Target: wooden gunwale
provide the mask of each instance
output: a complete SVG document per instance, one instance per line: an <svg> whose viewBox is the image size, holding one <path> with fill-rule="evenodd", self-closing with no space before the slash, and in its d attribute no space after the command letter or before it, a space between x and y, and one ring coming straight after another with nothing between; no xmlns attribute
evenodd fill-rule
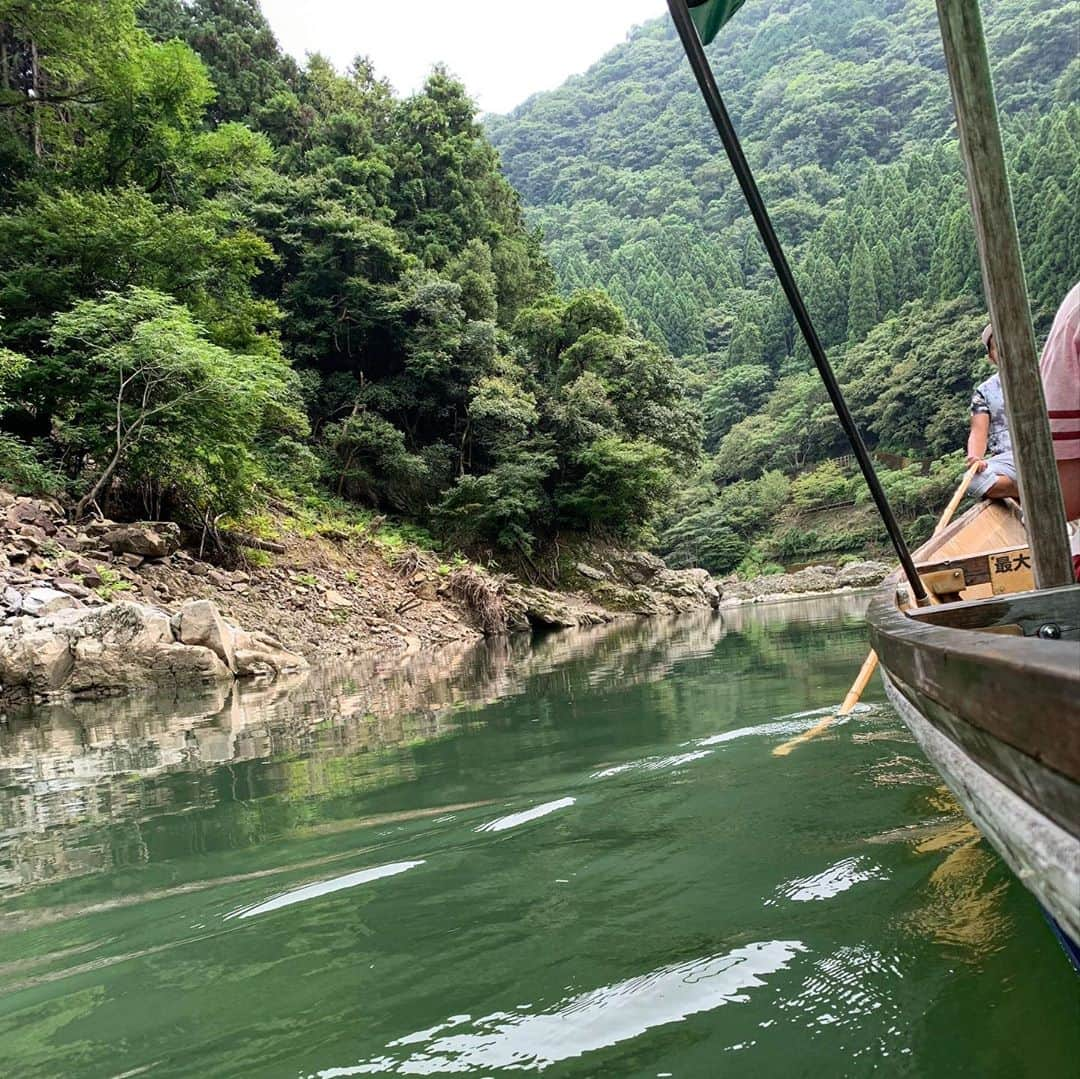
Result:
<svg viewBox="0 0 1080 1079"><path fill-rule="evenodd" d="M1026 636L1036 635L1041 626L1051 622L1059 628L1062 640L1080 640L1080 595L1073 585L1034 593L1010 594L954 603L945 603L908 612L909 617L916 621L949 626L955 629L984 629L1007 625L1017 625Z"/></svg>

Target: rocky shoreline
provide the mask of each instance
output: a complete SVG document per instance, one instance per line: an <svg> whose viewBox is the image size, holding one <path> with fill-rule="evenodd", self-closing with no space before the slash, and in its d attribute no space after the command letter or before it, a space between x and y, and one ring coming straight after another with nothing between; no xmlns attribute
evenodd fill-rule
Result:
<svg viewBox="0 0 1080 1079"><path fill-rule="evenodd" d="M670 570L656 555L593 543L566 553L548 575L559 588L533 584L458 561L451 567L420 548L387 549L374 542L328 531L315 535L283 530L273 554L227 566L203 560L172 522L68 522L58 502L14 496L0 488L0 701L94 698L243 679L269 681L312 664L364 655L409 655L500 634L606 624L624 618L683 614L867 587L879 583L890 570L883 562L862 562L838 568L826 565L745 581L732 577L717 582L703 569Z"/></svg>
<svg viewBox="0 0 1080 1079"><path fill-rule="evenodd" d="M310 664L365 654L410 654L502 633L602 624L624 617L683 613L717 608L722 593L705 570L673 571L648 552L605 551L597 566L580 562L567 567L557 590L532 585L464 563L444 566L433 554L414 548L393 551L348 535L285 533L272 556L228 566L206 562L172 522L68 522L58 502L14 496L0 489L0 700L87 698L244 678L268 680Z"/></svg>
<svg viewBox="0 0 1080 1079"><path fill-rule="evenodd" d="M810 566L796 572L761 576L746 581L730 576L719 582L724 592L719 608L735 607L750 603L765 603L839 593L876 586L882 582L893 569L885 563L871 560L852 563L842 567L825 564Z"/></svg>

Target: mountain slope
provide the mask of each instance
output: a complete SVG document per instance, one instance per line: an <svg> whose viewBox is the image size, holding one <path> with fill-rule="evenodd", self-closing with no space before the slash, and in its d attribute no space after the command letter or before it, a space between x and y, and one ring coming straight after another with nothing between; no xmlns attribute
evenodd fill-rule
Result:
<svg viewBox="0 0 1080 1079"><path fill-rule="evenodd" d="M510 179L545 232L549 252L565 287L603 283L651 333L682 355L718 350L710 326L742 308L726 293L767 283L764 255L750 229L741 199L667 18L643 25L586 73L553 92L534 96L507 117L488 117L486 125ZM795 0L760 0L744 8L710 49L717 77L783 237L799 262L806 239L826 224L827 209L842 209L872 167L922 157L937 175L927 182L872 193L871 206L883 218L894 275L906 258L903 232L916 248L933 249L947 242L951 213L965 206L955 151L934 157L930 145L948 135L952 118L933 5L927 0L799 2ZM1043 0L1003 0L988 11L987 32L1002 111L1007 118L1054 114L1076 98L1080 69L1074 46L1080 3ZM927 285L928 261L896 301L934 294ZM1076 171L1067 162L1039 170L1064 192ZM1038 308L1052 307L1054 289L1035 282ZM1058 156L1076 162L1075 145L1067 136ZM902 205L906 194L927 202L922 208ZM851 259L854 241L831 256ZM974 267L969 259L962 274L974 286ZM850 277L841 274L841 292L850 291ZM946 198L940 188L946 174L951 180Z"/></svg>
<svg viewBox="0 0 1080 1079"><path fill-rule="evenodd" d="M847 452L668 20L648 22L584 74L485 123L510 181L522 193L564 289L602 285L649 336L675 353L702 408L708 465L671 503L663 540L667 555L723 571L740 563L861 549L873 539L864 521L814 540L799 514L856 497L860 485L828 461ZM876 450L938 463L924 478L901 473L885 478L917 535L934 504L954 483L955 453L965 437L969 387L987 374L978 339L985 311L933 0L756 0L745 6L709 50L718 79L816 324L849 393L857 421ZM1045 329L1059 301L1080 274L1080 254L1068 238L1080 234L1080 61L1075 52L1078 0L1001 0L983 7L1037 329Z"/></svg>

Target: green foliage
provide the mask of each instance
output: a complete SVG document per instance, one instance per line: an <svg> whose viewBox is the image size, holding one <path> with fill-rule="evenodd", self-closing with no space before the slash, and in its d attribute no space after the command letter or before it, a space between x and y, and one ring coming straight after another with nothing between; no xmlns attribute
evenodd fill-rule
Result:
<svg viewBox="0 0 1080 1079"><path fill-rule="evenodd" d="M14 436L0 432L0 482L21 494L56 497L65 494L65 478L55 464L50 461L41 447L29 444Z"/></svg>
<svg viewBox="0 0 1080 1079"><path fill-rule="evenodd" d="M792 503L799 509L804 510L821 508L840 503L850 498L853 483L844 475L835 461L826 461L814 469L796 479L791 486Z"/></svg>
<svg viewBox="0 0 1080 1079"><path fill-rule="evenodd" d="M103 565L97 567L96 571L102 582L95 586L94 590L100 598L108 602L115 600L117 596L132 589L131 583L123 579L117 571Z"/></svg>
<svg viewBox="0 0 1080 1079"><path fill-rule="evenodd" d="M669 456L658 445L643 441L629 441L617 436L607 436L596 440L579 451L573 462L581 477L561 485L555 496L556 506L568 523L579 528L598 526L611 533L629 535L649 521L671 488L673 478L668 466Z"/></svg>
<svg viewBox="0 0 1080 1079"><path fill-rule="evenodd" d="M772 524L789 499L791 484L779 471L768 471L755 480L743 480L725 485L718 491L708 475L702 475L672 507L660 538L660 550L673 566L702 566L718 574L730 572L751 556L751 537Z"/></svg>
<svg viewBox="0 0 1080 1079"><path fill-rule="evenodd" d="M363 59L340 71L316 54L300 68L280 51L255 0L6 1L0 15L0 473L27 490L70 490L82 501L195 518L256 513L272 492L302 499L305 527L325 531L332 516L390 550L406 533L389 525L373 540L375 512L403 513L462 544L528 550L565 528L641 537L659 525L671 557L725 569L773 560L799 537L781 534L791 505L809 510L837 496L843 478L818 465L845 447L725 164L718 159L668 21L649 22L579 79L488 122L489 142L464 86L437 67L420 91L401 100ZM968 390L982 369L977 344L981 305L973 241L937 50L933 8L920 0L818 4L759 0L713 46L760 182L860 425L876 448L919 458L941 457L962 442ZM1080 232L1080 116L1069 26L1077 5L1003 0L987 12L1022 240L1040 329L1078 273L1074 251L1061 238ZM888 477L913 528L952 473ZM763 534L780 529L774 548L758 547ZM528 222L509 176L530 204Z"/></svg>
<svg viewBox="0 0 1080 1079"><path fill-rule="evenodd" d="M639 529L656 499L657 462L671 454L687 464L700 452L699 419L667 355L642 335L611 296L595 287L555 296L552 270L461 84L437 67L419 92L399 100L363 59L341 72L316 54L300 69L280 51L255 0L107 0L99 4L9 2L0 19L0 311L0 408L4 417L3 474L24 488L56 489L60 470L84 509L94 501L193 518L254 514L270 493L324 501L319 480L342 498L442 526L461 541L524 549L561 527ZM621 484L615 498L602 491L612 476Z"/></svg>
<svg viewBox="0 0 1080 1079"><path fill-rule="evenodd" d="M909 517L916 517L940 512L962 477L965 465L963 451L957 451L935 461L926 473L917 464L901 469L879 469L879 477L889 501L899 513ZM870 499L869 490L862 489L857 496L857 502L866 504Z"/></svg>
<svg viewBox="0 0 1080 1079"><path fill-rule="evenodd" d="M772 384L771 373L767 367L760 365L739 365L721 371L712 378L702 400L705 428L705 446L707 450L714 451L727 432L735 425L757 410L764 401Z"/></svg>
<svg viewBox="0 0 1080 1079"><path fill-rule="evenodd" d="M38 380L54 405L55 438L83 481L80 509L111 489L128 490L145 484L190 517L240 512L250 506L263 473L258 449L278 436L299 433L304 427L288 369L277 355L233 353L210 342L187 310L159 292L135 287L123 293L106 293L101 300L84 300L56 318Z"/></svg>
<svg viewBox="0 0 1080 1079"><path fill-rule="evenodd" d="M866 244L860 236L851 255L850 288L848 302L848 339L859 341L877 324L878 314L878 299L872 259Z"/></svg>
<svg viewBox="0 0 1080 1079"><path fill-rule="evenodd" d="M979 296L978 273L958 157L947 139L953 123L934 8L921 0L895 0L884 8L871 0L793 5L787 0L760 0L742 11L708 49L763 192L826 346L859 339L876 318L911 300ZM795 338L766 334L766 314L776 287L727 165L710 140L711 127L694 87L686 82L684 57L668 18L641 25L583 75L555 91L536 95L509 115L485 121L510 177L541 229L565 290L600 285L619 299L648 336L658 335L677 356L734 350L730 363L778 363L777 346L792 357ZM1065 197L1054 233L1038 230L1045 209L1080 173L1075 116L1075 1L1051 6L1038 0L1002 0L984 12L996 90L1009 135L1009 159L1018 172L1037 173L1030 191L1016 191L1023 240L1037 308L1054 307L1076 276L1076 262L1064 253L1077 201ZM1053 155L1045 152L1051 126L1056 132ZM1033 267L1046 265L1046 281Z"/></svg>
<svg viewBox="0 0 1080 1079"><path fill-rule="evenodd" d="M482 476L462 475L446 494L435 511L435 519L452 541L465 545L484 543L507 549L531 553L535 540L534 530L537 522L545 523L548 508L543 483L555 462L547 454L534 454L501 464Z"/></svg>
<svg viewBox="0 0 1080 1079"><path fill-rule="evenodd" d="M337 423L328 424L323 430L323 440L328 457L329 476L337 494L375 503L384 502L404 511L414 504L419 490L428 476L428 469L424 459L407 451L404 434L383 418L371 413L359 412Z"/></svg>

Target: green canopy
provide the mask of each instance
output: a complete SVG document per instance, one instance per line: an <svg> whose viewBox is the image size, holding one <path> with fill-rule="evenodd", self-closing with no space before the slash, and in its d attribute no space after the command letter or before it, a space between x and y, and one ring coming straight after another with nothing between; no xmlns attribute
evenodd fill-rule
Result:
<svg viewBox="0 0 1080 1079"><path fill-rule="evenodd" d="M688 0L689 10L703 44L708 45L722 28L743 4L746 0Z"/></svg>

